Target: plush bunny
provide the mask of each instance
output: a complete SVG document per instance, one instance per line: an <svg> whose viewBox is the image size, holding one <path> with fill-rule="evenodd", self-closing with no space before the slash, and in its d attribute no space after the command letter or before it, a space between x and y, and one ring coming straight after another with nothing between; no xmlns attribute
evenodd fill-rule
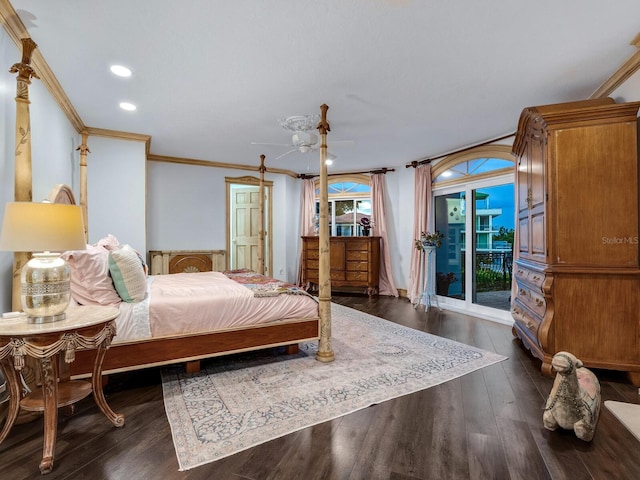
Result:
<svg viewBox="0 0 640 480"><path fill-rule="evenodd" d="M585 441L592 441L599 416L601 403L599 379L589 370L582 367L582 362L569 352L559 352L552 358L552 366L557 374L543 413L543 421L544 427L550 430L555 430L559 427L574 430L577 437Z"/></svg>

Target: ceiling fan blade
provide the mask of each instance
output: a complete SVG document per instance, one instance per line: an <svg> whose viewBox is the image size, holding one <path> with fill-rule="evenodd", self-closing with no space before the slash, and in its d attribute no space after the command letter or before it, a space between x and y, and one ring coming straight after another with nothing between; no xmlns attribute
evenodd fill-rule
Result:
<svg viewBox="0 0 640 480"><path fill-rule="evenodd" d="M294 152L298 151L298 149L296 148L291 150L290 150L280 155L273 160L277 160L285 156Z"/></svg>
<svg viewBox="0 0 640 480"><path fill-rule="evenodd" d="M355 141L351 140L337 140L331 141L333 140L329 139L327 140L327 144L331 144L332 145L336 144L341 145L351 145L355 144Z"/></svg>
<svg viewBox="0 0 640 480"><path fill-rule="evenodd" d="M253 142L250 143L253 145L260 145L279 146L285 146L290 147L295 145L290 144L272 143Z"/></svg>

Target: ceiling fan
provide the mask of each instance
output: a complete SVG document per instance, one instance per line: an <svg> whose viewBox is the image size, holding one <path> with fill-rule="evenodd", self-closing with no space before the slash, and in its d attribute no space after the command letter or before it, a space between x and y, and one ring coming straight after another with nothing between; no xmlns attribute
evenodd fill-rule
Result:
<svg viewBox="0 0 640 480"><path fill-rule="evenodd" d="M319 150L318 140L318 136L312 132L317 126L321 116L317 115L302 115L286 117L279 120L280 125L285 129L292 132L291 143L286 144L280 143L272 143L250 142L254 145L267 145L293 147L293 148L275 158L276 160L295 152L306 153ZM337 158L335 154L327 152L327 160L333 160ZM339 141L330 143L354 143L351 141Z"/></svg>

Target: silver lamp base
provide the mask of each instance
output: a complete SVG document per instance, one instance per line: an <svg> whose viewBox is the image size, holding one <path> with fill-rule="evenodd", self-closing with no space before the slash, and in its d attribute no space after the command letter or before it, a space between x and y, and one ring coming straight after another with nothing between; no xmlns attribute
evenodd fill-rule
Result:
<svg viewBox="0 0 640 480"><path fill-rule="evenodd" d="M71 297L70 290L70 269L64 260L56 253L35 253L32 258L21 270L21 301L23 310L28 316L28 323L45 323L59 321L65 318L65 312L70 302Z"/></svg>
<svg viewBox="0 0 640 480"><path fill-rule="evenodd" d="M63 311L63 313L54 315L44 316L28 316L27 322L33 324L38 324L54 322L66 319L66 315Z"/></svg>

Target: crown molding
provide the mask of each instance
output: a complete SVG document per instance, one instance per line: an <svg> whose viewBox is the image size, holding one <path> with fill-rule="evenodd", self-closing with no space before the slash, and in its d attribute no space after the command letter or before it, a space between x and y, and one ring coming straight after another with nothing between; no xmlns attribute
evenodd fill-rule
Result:
<svg viewBox="0 0 640 480"><path fill-rule="evenodd" d="M240 170L259 172L260 166L227 163L214 161L201 160L178 157L164 156L150 153L147 158L150 161L191 165ZM297 178L298 174L290 170L271 168L267 168L266 172L277 174L282 174Z"/></svg>
<svg viewBox="0 0 640 480"><path fill-rule="evenodd" d="M83 132L91 136L96 136L119 139L124 140L141 142L145 143L145 156L148 157L150 148L151 139L150 135L105 129L93 127L85 127Z"/></svg>
<svg viewBox="0 0 640 480"><path fill-rule="evenodd" d="M588 98L593 99L605 97L609 95L620 86L640 68L640 34L639 32L630 43L632 45L639 49L612 75Z"/></svg>

